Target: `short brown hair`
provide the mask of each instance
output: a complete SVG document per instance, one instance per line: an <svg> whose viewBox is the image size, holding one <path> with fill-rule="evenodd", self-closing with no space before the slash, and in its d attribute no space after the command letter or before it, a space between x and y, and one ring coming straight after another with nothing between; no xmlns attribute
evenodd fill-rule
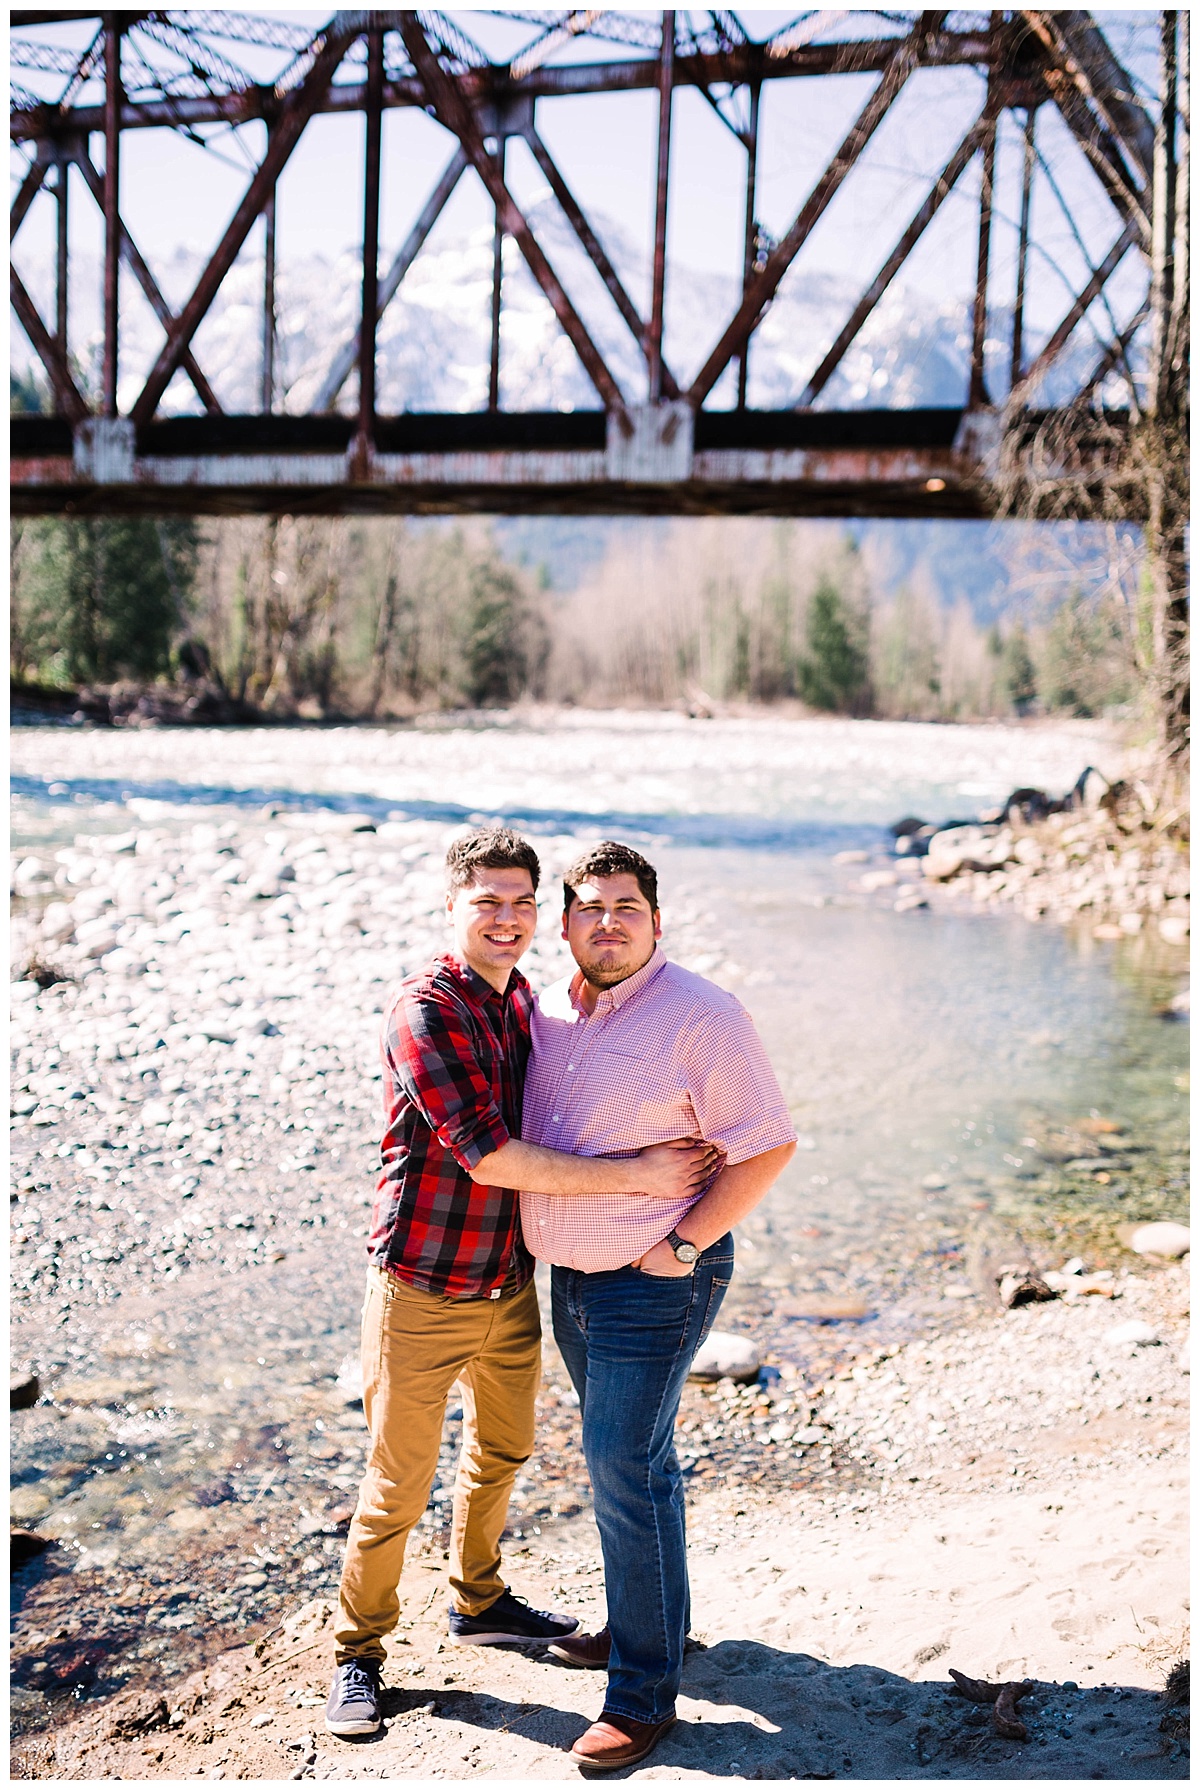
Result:
<svg viewBox="0 0 1200 1790"><path fill-rule="evenodd" d="M635 877L640 891L647 900L652 910L658 910L657 874L653 866L635 850L618 842L605 841L581 854L564 874L564 913L569 910L580 885L591 878L619 874L630 874Z"/></svg>
<svg viewBox="0 0 1200 1790"><path fill-rule="evenodd" d="M452 897L476 882L478 870L494 868L521 868L528 871L535 893L540 879L540 863L532 845L520 835L508 828L498 826L478 830L454 840L446 853L447 890Z"/></svg>

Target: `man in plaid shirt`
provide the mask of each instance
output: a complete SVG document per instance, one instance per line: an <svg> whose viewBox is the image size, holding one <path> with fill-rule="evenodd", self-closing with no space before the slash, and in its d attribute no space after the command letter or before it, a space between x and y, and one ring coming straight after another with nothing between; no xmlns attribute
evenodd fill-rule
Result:
<svg viewBox="0 0 1200 1790"><path fill-rule="evenodd" d="M463 1395L463 1442L454 1491L450 1562L450 1637L469 1644L562 1638L578 1628L576 1619L532 1609L508 1590L501 1576L500 1544L513 1480L533 1449L535 1396L541 1377L540 1326L531 1259L520 1232L518 1189L560 1195L635 1193L676 1200L704 1182L714 1158L711 1149L680 1139L619 1160L572 1155L520 1141L522 1099L530 1042L531 990L515 966L535 935L539 862L527 840L496 827L455 841L447 855L448 905L454 947L402 983L386 1013L382 1040L386 1120L362 1321L363 1399L372 1444L347 1545L335 1632L337 1663L325 1724L340 1737L377 1731L383 1639L399 1618L398 1586L408 1534L425 1509L437 1465L447 1397L456 1381Z"/></svg>

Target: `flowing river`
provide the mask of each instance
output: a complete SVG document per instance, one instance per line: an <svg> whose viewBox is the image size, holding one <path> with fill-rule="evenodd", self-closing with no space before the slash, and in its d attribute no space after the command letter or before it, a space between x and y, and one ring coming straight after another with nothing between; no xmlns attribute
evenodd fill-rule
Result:
<svg viewBox="0 0 1200 1790"><path fill-rule="evenodd" d="M658 863L667 951L736 992L754 1014L790 1104L802 1146L773 1193L739 1231L739 1268L721 1325L753 1334L778 1374L813 1384L850 1356L964 1322L985 1304L988 1264L1029 1254L1045 1268L1082 1253L1093 1267L1118 1260L1120 1223L1185 1211L1187 1029L1164 1018L1187 954L1151 935L1099 943L1087 924L1062 926L947 902L897 912L887 825L904 814L967 819L1023 784L1063 794L1089 762L1117 774L1114 740L1089 724L949 727L863 722L533 712L388 728L132 731L30 726L14 732L12 756L18 940L50 903L91 888L122 925L120 950L41 993L27 980L16 987L14 1359L36 1367L48 1398L14 1418L15 1517L58 1543L18 1574L14 1655L17 1727L36 1731L62 1696L100 1696L152 1669L169 1677L266 1627L300 1599L331 1594L363 1446L352 1363L376 1125L375 1035L385 988L439 942L438 856L460 824L500 814L535 837L548 865L533 981L562 973L554 878L583 840L625 837ZM587 1501L561 1365L548 1347L544 1453L517 1488L515 1533L576 1518ZM451 1408L444 1461L425 1522L430 1546L443 1541L456 1430ZM294 863L297 899L250 900L262 864Z"/></svg>

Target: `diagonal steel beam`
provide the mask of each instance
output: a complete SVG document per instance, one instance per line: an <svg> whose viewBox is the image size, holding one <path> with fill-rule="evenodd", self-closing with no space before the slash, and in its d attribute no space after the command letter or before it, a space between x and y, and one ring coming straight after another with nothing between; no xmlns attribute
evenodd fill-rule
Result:
<svg viewBox="0 0 1200 1790"><path fill-rule="evenodd" d="M623 394L554 273L520 209L510 195L493 157L486 151L476 120L453 80L445 73L433 52L416 13L407 11L399 14L402 38L438 118L459 140L494 201L502 229L515 240L607 408L624 417L627 411Z"/></svg>
<svg viewBox="0 0 1200 1790"><path fill-rule="evenodd" d="M360 32L362 14L337 14L303 82L289 96L270 135L268 149L218 247L170 332L131 415L138 425L149 422L194 335L269 196L304 129L319 104L351 42Z"/></svg>
<svg viewBox="0 0 1200 1790"><path fill-rule="evenodd" d="M1129 221L1046 343L1035 358L1022 379L1009 395L1009 406L1023 403L1062 348L1078 323L1101 291L1129 248L1136 242L1138 233L1134 224Z"/></svg>
<svg viewBox="0 0 1200 1790"><path fill-rule="evenodd" d="M1135 86L1129 74L1114 55L1107 40L1088 9L1076 12L1062 11L1038 14L1046 33L1053 39L1056 62L1118 141L1146 185L1152 180L1155 132L1154 122L1135 96Z"/></svg>
<svg viewBox="0 0 1200 1790"><path fill-rule="evenodd" d="M942 21L944 13L924 13L911 35L900 42L889 57L878 85L788 231L769 256L761 272L749 284L742 302L686 395L697 409L701 406L732 356L741 350L774 297L783 276L860 157L869 140L919 63L922 42Z"/></svg>
<svg viewBox="0 0 1200 1790"><path fill-rule="evenodd" d="M1137 100L1133 81L1114 54L1105 35L1091 13L1056 13L1052 15L1074 61L1071 70L1075 83L1101 114L1147 182L1153 179L1153 118Z"/></svg>
<svg viewBox="0 0 1200 1790"><path fill-rule="evenodd" d="M30 342L49 375L60 412L74 425L83 420L89 413L87 404L76 386L65 358L56 340L47 329L15 269L10 266L10 298L12 306Z"/></svg>
<svg viewBox="0 0 1200 1790"><path fill-rule="evenodd" d="M1042 80L1080 147L1125 222L1134 222L1146 250L1150 244L1149 191L1130 166L1122 142L1109 125L1104 113L1092 104L1072 74L1075 63L1051 13L1027 10L1022 15L1045 53Z"/></svg>
<svg viewBox="0 0 1200 1790"><path fill-rule="evenodd" d="M132 239L126 226L121 222L121 256L137 280L164 330L169 334L176 320L169 308L149 268ZM224 414L222 408L205 376L188 348L184 353L180 363L190 379L207 412L216 415ZM74 150L73 157L97 203L104 208L105 177L96 167L81 143Z"/></svg>
<svg viewBox="0 0 1200 1790"><path fill-rule="evenodd" d="M795 408L808 408L824 388L864 324L955 186L979 148L988 125L988 114L986 108L963 138L938 176L935 184L868 288L863 293L840 333L810 378Z"/></svg>
<svg viewBox="0 0 1200 1790"><path fill-rule="evenodd" d="M1089 398L1119 362L1129 384L1136 421L1137 392L1128 356L1128 351L1134 337L1152 311L1148 297L1142 303L1128 323L1105 349L1096 365L1081 389L1081 397Z"/></svg>
<svg viewBox="0 0 1200 1790"><path fill-rule="evenodd" d="M642 351L646 349L647 328L584 214L534 126L530 123L519 132L528 145L568 221L599 274ZM671 399L680 397L679 387L664 362L662 366L663 391Z"/></svg>
<svg viewBox="0 0 1200 1790"><path fill-rule="evenodd" d="M438 183L379 287L377 314L377 323L398 290L468 164L467 154L460 144L451 158ZM358 358L360 333L358 329L341 345L334 356L324 381L312 404L313 412L322 412L331 408Z"/></svg>
<svg viewBox="0 0 1200 1790"><path fill-rule="evenodd" d="M51 161L43 158L42 145L39 144L37 157L28 170L14 199L10 212L10 244L18 232L33 201L45 180Z"/></svg>

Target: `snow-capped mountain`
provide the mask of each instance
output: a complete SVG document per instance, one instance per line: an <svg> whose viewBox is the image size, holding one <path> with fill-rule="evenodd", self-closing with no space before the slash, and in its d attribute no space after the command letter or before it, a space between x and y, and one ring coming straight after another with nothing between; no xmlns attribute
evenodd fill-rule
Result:
<svg viewBox="0 0 1200 1790"><path fill-rule="evenodd" d="M487 403L493 233L485 228L455 240L433 241L417 258L381 321L378 340L379 412L479 410ZM819 401L822 408L954 406L964 402L970 335L969 299L951 296L939 303L896 283L872 312ZM361 273L353 253L282 262L277 273L277 408L295 415L309 412L338 349L357 328ZM501 403L512 410L596 409L598 396L513 241L504 250ZM794 404L858 296L849 282L805 271L801 256L751 341L749 400L753 408L782 409ZM247 250L232 269L192 345L223 406L232 413L258 411L261 385L262 260ZM630 401L645 397L645 372L640 350L548 192L528 212L534 232ZM739 303L737 281L675 265L668 268L665 357L682 385L693 376ZM132 405L161 345L161 330L133 277L123 271L119 404ZM73 262L71 340L83 383L97 385L100 353L100 268L81 256ZM601 240L635 302L646 306L647 270L619 226L600 219ZM168 304L181 307L205 264L201 251L181 248L155 270ZM1090 367L1098 350L1081 328L1052 378L1065 389ZM48 261L23 263L17 262L43 315L52 315L53 275ZM989 361L994 359L1001 393L1010 322L1003 311L990 319ZM194 411L199 405L187 377L177 373L161 407L166 414ZM728 368L708 401L716 409L733 403L735 371ZM13 329L14 371L25 372L35 360L19 329ZM337 407L352 409L357 381L351 372Z"/></svg>

